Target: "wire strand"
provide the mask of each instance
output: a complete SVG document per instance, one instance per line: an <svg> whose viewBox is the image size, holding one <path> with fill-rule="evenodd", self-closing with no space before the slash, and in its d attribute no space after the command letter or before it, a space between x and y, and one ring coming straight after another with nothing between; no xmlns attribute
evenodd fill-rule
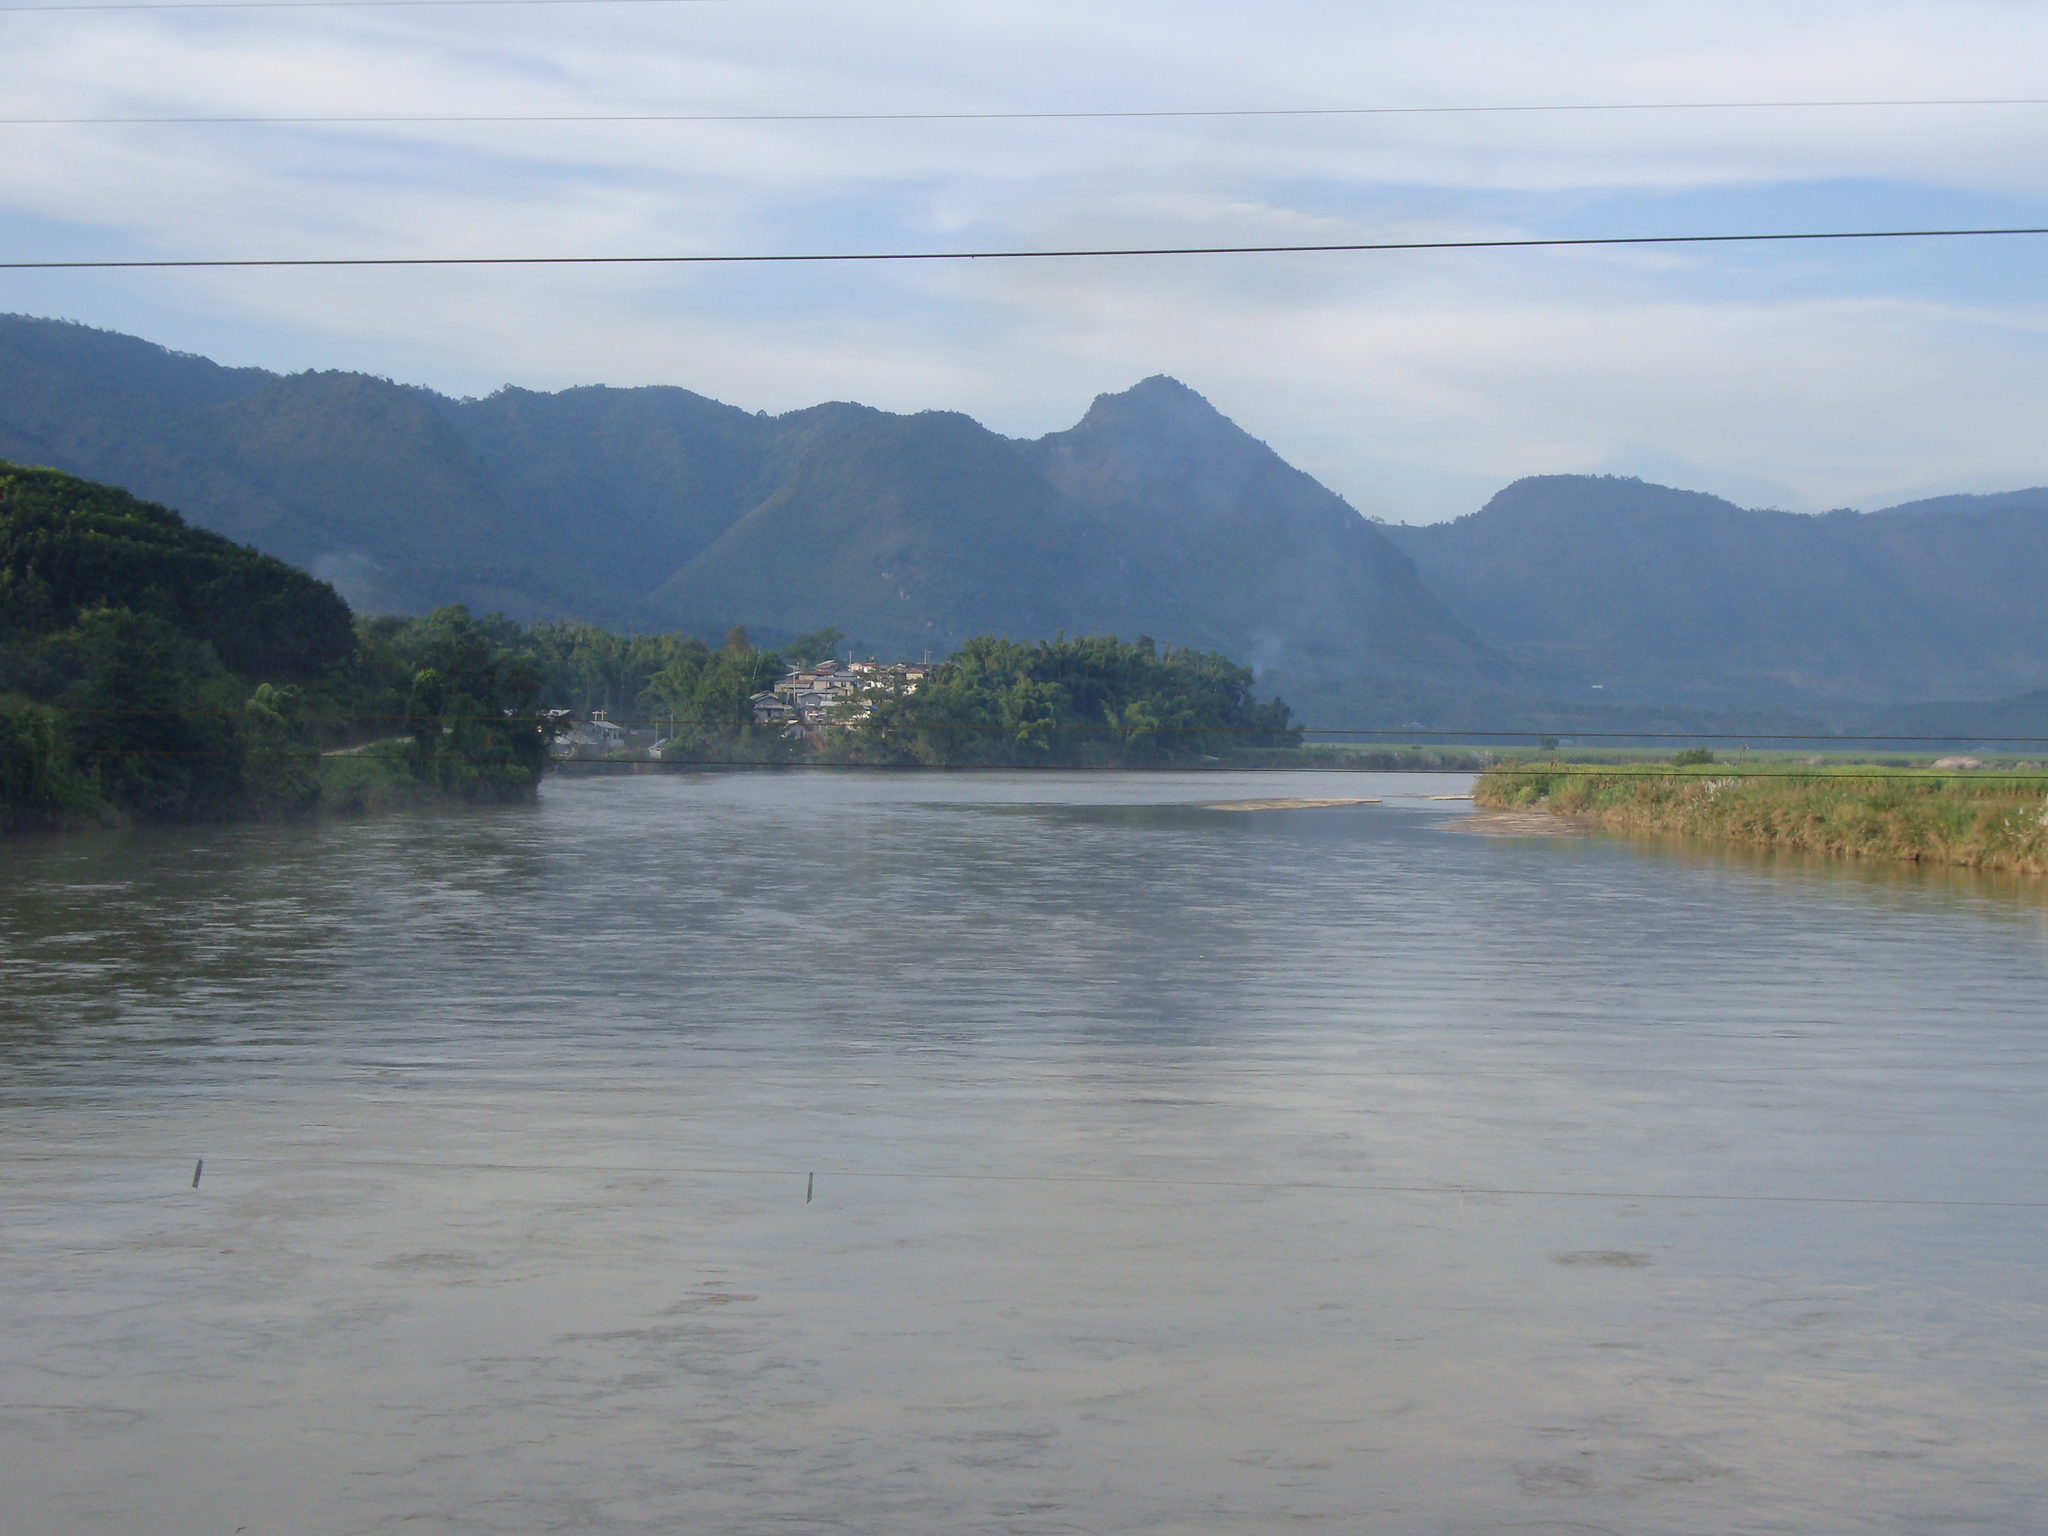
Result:
<svg viewBox="0 0 2048 1536"><path fill-rule="evenodd" d="M1523 250L1813 242L1839 242L2034 236L2048 234L2048 226L1995 227L1418 241L946 251L582 256L486 256L124 259L15 261L0 262L0 271L223 269L574 266L652 266L952 262L1151 257Z"/></svg>

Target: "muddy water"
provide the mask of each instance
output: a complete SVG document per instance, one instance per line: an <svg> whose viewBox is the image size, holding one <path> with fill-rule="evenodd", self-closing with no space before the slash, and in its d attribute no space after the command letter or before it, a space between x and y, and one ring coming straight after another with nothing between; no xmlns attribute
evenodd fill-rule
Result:
<svg viewBox="0 0 2048 1536"><path fill-rule="evenodd" d="M1444 827L1458 782L1394 777L807 776L551 781L536 808L271 829L179 830L6 845L0 902L0 1522L12 1533L672 1532L2018 1532L2040 1528L2048 1196L2048 900L2028 886L1650 849L1602 838L1468 837ZM1220 813L1219 801L1336 797L1383 804Z"/></svg>

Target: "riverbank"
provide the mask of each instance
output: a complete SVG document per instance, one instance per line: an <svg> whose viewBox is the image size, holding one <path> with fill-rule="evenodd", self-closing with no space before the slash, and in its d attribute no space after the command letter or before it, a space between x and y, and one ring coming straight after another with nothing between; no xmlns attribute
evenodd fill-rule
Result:
<svg viewBox="0 0 2048 1536"><path fill-rule="evenodd" d="M2048 775L1989 772L1949 773L1859 765L1775 768L1734 774L1727 765L1638 764L1613 767L1523 762L1497 765L1477 780L1475 805L1497 811L1526 810L1574 817L1605 830L1854 857L2048 874Z"/></svg>

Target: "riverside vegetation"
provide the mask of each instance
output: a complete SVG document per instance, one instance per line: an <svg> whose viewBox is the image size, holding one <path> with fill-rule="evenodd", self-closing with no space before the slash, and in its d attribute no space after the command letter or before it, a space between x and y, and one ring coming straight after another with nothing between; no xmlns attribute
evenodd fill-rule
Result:
<svg viewBox="0 0 2048 1536"><path fill-rule="evenodd" d="M1520 762L1497 765L1476 782L1475 804L1492 809L1536 809L1584 818L1601 827L1624 833L1677 836L1758 847L2040 874L2048 873L2048 774L1976 770L1950 773L1855 764L1823 767L1782 765L1736 773L1696 751L1673 763L1600 766Z"/></svg>
<svg viewBox="0 0 2048 1536"><path fill-rule="evenodd" d="M546 753L537 671L459 611L415 620L356 621L333 588L280 561L183 523L175 512L72 476L0 462L0 830L274 816L426 798L492 799L530 794ZM328 759L357 742L366 749Z"/></svg>
<svg viewBox="0 0 2048 1536"><path fill-rule="evenodd" d="M524 624L452 605L419 617L356 617L329 584L112 487L0 461L0 831L298 815L447 800L484 801L532 796L556 733L602 710L666 722L670 760L1002 766L1166 766L1298 745L1287 705L1252 699L1253 673L1216 654L1092 636L1023 645L989 636L972 639L916 692L885 692L818 740L756 723L751 699L795 664L827 656L839 632L803 635L778 652L755 649L736 625L717 649L685 634L623 636L580 622Z"/></svg>

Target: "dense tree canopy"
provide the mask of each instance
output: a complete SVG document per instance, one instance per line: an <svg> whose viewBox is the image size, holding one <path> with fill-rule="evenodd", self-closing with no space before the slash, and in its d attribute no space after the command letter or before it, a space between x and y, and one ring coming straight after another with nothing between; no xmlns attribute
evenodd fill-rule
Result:
<svg viewBox="0 0 2048 1536"><path fill-rule="evenodd" d="M859 760L961 765L1050 764L1143 766L1193 762L1240 748L1297 745L1300 738L1284 702L1257 703L1253 697L1254 673L1214 653L1157 647L1148 636L1126 643L1108 635L1022 644L991 636L971 638L923 688L882 701L868 719L849 733L845 751Z"/></svg>
<svg viewBox="0 0 2048 1536"><path fill-rule="evenodd" d="M26 468L0 461L0 630L40 632L68 628L89 608L119 608L161 619L180 635L210 644L221 663L231 671L301 678L317 675L349 654L354 644L349 609L332 587L270 556L185 524L177 513L119 490L51 470Z"/></svg>
<svg viewBox="0 0 2048 1536"><path fill-rule="evenodd" d="M451 794L471 799L531 795L544 762L548 724L538 713L539 671L513 644L518 628L448 609L419 620L375 621L358 633L348 609L330 586L271 558L185 525L175 512L73 477L0 463L0 831L98 821L207 819L303 812L323 797L322 750L386 739L393 749L351 765L400 789L385 799Z"/></svg>
<svg viewBox="0 0 2048 1536"><path fill-rule="evenodd" d="M316 778L310 746L292 715L297 694L275 684L324 679L356 659L349 609L329 586L268 556L186 525L173 511L71 476L0 462L0 830L94 820L207 818L304 808ZM251 714L251 688L258 677L272 681L265 710Z"/></svg>
<svg viewBox="0 0 2048 1536"><path fill-rule="evenodd" d="M556 733L599 714L645 729L634 754L662 735L661 756L678 763L839 761L961 766L1049 765L1166 766L1299 741L1285 703L1254 701L1252 672L1220 655L1104 636L1026 644L977 636L915 689L876 673L802 724L756 720L756 699L785 675L784 656L755 648L737 624L717 649L684 634L624 636L572 621L526 625L452 605L419 617L354 620L332 588L277 561L185 525L174 512L66 475L0 464L0 830L91 821L164 820L293 814L323 803L345 808L437 797L488 800L531 795ZM815 664L834 648L837 630L800 636L790 654Z"/></svg>

